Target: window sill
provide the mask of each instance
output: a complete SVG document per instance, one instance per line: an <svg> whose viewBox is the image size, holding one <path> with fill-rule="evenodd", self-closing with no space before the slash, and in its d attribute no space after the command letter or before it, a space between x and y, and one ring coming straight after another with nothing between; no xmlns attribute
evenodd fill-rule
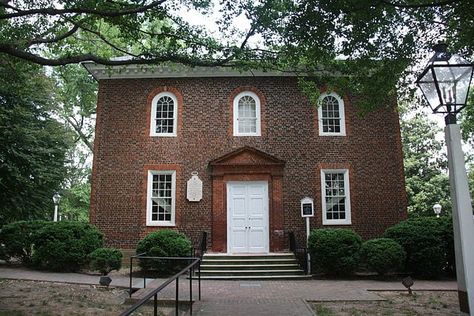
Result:
<svg viewBox="0 0 474 316"><path fill-rule="evenodd" d="M159 222L147 222L146 226L155 227L176 227L176 225L175 223Z"/></svg>
<svg viewBox="0 0 474 316"><path fill-rule="evenodd" d="M346 133L321 133L320 131L319 136L323 136L325 137L330 136L334 136L338 137L339 135L339 137L343 136L347 136Z"/></svg>
<svg viewBox="0 0 474 316"><path fill-rule="evenodd" d="M150 134L150 137L177 137L177 134Z"/></svg>
<svg viewBox="0 0 474 316"><path fill-rule="evenodd" d="M323 223L321 224L329 226L332 225L352 225L351 221L349 220L340 221L338 220L323 220Z"/></svg>

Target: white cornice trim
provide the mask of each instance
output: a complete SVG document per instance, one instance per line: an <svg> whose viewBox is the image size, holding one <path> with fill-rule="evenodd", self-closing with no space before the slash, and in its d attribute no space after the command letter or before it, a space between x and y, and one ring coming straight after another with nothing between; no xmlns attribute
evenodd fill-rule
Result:
<svg viewBox="0 0 474 316"><path fill-rule="evenodd" d="M269 71L256 70L248 71L242 71L226 67L192 67L175 64L153 65L136 65L114 66L108 66L97 64L93 62L86 62L81 63L96 80L111 79L129 79L152 78L178 78L213 77L277 77L298 76L297 72Z"/></svg>

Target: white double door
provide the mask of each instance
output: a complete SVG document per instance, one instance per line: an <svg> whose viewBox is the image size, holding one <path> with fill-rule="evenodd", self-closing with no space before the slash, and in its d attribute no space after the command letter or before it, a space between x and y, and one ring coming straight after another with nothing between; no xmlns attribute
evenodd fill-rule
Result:
<svg viewBox="0 0 474 316"><path fill-rule="evenodd" d="M260 181L244 181L240 182L227 182L227 224L228 222L227 237L228 253L236 254L237 253L269 253L269 214L268 183Z"/></svg>

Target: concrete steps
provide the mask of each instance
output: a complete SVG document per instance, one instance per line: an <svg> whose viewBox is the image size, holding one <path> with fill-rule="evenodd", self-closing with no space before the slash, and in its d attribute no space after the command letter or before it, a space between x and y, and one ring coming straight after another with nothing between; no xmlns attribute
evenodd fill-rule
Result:
<svg viewBox="0 0 474 316"><path fill-rule="evenodd" d="M204 255L201 265L201 279L218 280L231 280L246 279L244 280L258 279L262 280L267 279L305 279L309 278L299 266L296 259L292 253L274 253L262 255L241 255L209 254L209 253Z"/></svg>

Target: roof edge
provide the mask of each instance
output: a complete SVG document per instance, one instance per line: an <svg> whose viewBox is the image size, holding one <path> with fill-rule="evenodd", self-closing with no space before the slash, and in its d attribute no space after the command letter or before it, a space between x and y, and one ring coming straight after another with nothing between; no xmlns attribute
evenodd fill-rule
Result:
<svg viewBox="0 0 474 316"><path fill-rule="evenodd" d="M131 79L154 78L178 78L219 77L295 77L303 75L298 71L253 70L240 70L236 68L226 67L194 67L178 64L142 65L135 64L118 66L111 66L101 65L90 61L81 63L96 80L115 79Z"/></svg>

